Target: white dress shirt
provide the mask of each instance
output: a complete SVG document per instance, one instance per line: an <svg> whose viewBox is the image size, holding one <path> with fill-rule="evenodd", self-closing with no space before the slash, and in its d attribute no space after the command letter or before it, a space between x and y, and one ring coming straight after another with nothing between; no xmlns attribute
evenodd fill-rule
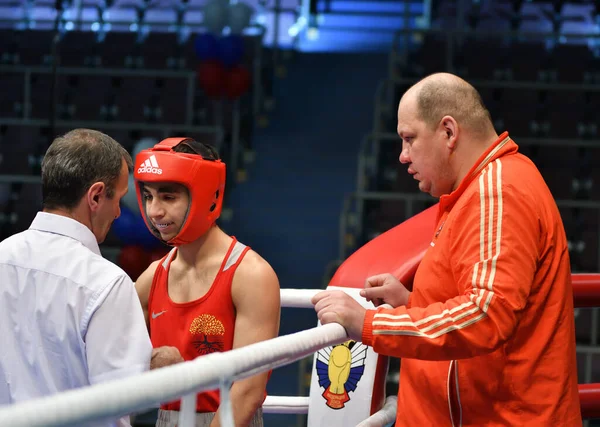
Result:
<svg viewBox="0 0 600 427"><path fill-rule="evenodd" d="M0 405L18 402L84 386L140 373L149 369L152 348L140 302L131 279L122 269L102 257L95 237L89 228L75 220L59 215L39 212L28 230L14 235L0 242ZM93 424L105 426L128 424L124 419Z"/></svg>

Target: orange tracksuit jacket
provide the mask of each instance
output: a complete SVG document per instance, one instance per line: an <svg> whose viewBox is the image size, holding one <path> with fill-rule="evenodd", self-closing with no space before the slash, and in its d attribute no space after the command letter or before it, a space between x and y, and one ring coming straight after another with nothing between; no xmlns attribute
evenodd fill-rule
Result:
<svg viewBox="0 0 600 427"><path fill-rule="evenodd" d="M396 427L494 426L571 427L582 425L578 394L573 301L569 255L562 220L553 198L538 170L528 158L518 153L518 146L504 133L484 154L455 191L440 198L440 208L435 235L416 273L409 305L390 309L367 310L363 331L363 342L381 354L402 358Z"/></svg>

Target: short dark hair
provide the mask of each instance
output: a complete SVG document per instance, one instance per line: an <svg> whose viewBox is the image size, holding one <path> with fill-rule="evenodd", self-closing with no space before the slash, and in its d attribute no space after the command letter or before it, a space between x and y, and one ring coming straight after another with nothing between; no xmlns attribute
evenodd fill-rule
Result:
<svg viewBox="0 0 600 427"><path fill-rule="evenodd" d="M54 139L47 151L42 161L42 203L44 209L54 209L61 208L69 210L75 208L88 190L96 182L103 182L106 186L107 197L114 197L116 183L121 173L124 160L130 173L133 169L132 160L130 155L125 148L112 138L96 130L84 129L76 129Z"/></svg>
<svg viewBox="0 0 600 427"><path fill-rule="evenodd" d="M207 160L217 160L220 158L218 152L214 147L207 143L199 142L195 140L190 138L191 139L186 139L181 142L173 147L173 151L178 152L192 154L197 154L201 156Z"/></svg>

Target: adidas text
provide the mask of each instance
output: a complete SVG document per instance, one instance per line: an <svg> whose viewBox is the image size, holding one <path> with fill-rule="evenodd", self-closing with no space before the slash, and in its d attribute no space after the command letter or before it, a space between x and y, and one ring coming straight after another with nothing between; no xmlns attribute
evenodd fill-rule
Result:
<svg viewBox="0 0 600 427"><path fill-rule="evenodd" d="M146 166L138 168L138 173L145 173L162 174L162 169L149 166Z"/></svg>

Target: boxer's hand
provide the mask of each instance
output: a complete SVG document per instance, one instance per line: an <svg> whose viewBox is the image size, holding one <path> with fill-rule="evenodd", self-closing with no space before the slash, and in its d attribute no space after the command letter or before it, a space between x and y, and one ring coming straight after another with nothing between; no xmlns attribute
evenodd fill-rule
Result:
<svg viewBox="0 0 600 427"><path fill-rule="evenodd" d="M338 323L342 325L351 339L358 341L362 340L362 333L364 320L366 309L359 304L356 300L344 292L340 291L323 291L316 294L311 300L321 324Z"/></svg>
<svg viewBox="0 0 600 427"><path fill-rule="evenodd" d="M370 277L366 280L365 289L360 291L360 295L368 301L372 302L375 306L379 306L383 304L388 304L395 308L407 304L409 299L410 293L399 280L390 274L382 274Z"/></svg>
<svg viewBox="0 0 600 427"><path fill-rule="evenodd" d="M174 364L179 363L184 361L179 351L176 347L162 346L163 347L154 348L152 351L151 361L150 365L150 369L155 369L160 368Z"/></svg>

